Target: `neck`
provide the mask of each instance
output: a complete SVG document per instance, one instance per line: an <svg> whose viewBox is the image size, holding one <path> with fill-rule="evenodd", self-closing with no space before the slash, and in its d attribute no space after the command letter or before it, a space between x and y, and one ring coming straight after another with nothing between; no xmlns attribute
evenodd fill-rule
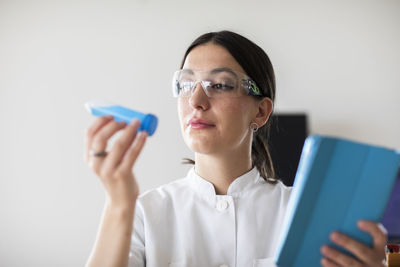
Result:
<svg viewBox="0 0 400 267"><path fill-rule="evenodd" d="M251 155L250 148L245 151L241 151L231 152L224 155L212 155L196 153L195 158L195 167L196 173L200 176L213 184L217 195L225 195L227 192L230 184L238 177L244 174L249 171L252 167Z"/></svg>

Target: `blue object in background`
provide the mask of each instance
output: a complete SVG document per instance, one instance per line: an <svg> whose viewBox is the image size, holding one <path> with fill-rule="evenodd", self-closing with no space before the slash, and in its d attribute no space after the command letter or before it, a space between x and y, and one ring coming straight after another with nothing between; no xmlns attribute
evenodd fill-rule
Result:
<svg viewBox="0 0 400 267"><path fill-rule="evenodd" d="M85 106L92 115L97 116L103 116L112 115L115 121L123 121L128 124L135 118L139 120L141 124L138 130L140 131L144 130L147 131L149 136L153 135L157 127L158 123L158 119L155 115L151 114L145 114L122 106L111 104L106 102L98 101L90 101L85 104Z"/></svg>
<svg viewBox="0 0 400 267"><path fill-rule="evenodd" d="M345 253L351 254L330 241L329 236L331 232L336 230L372 247L372 239L370 235L357 227L357 221L362 219L380 222L394 184L400 161L400 154L396 151L380 147L355 142L343 139L315 135L307 138L304 146L289 202L279 245L275 256L276 264L280 267L305 266L309 267L320 266L321 253L320 249L322 245L328 244Z"/></svg>

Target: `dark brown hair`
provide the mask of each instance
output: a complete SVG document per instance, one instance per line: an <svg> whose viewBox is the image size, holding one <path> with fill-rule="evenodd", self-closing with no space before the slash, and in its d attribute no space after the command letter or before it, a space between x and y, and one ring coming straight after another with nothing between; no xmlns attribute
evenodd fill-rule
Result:
<svg viewBox="0 0 400 267"><path fill-rule="evenodd" d="M220 31L218 32L210 32L202 35L193 41L186 51L180 67L182 68L189 53L196 47L210 42L223 47L230 53L244 70L249 77L254 80L262 92L263 96L252 96L259 99L267 97L274 101L275 97L275 77L273 67L268 56L263 49L248 39L236 33L229 31ZM279 180L275 176L274 168L268 146L269 135L272 117L271 115L266 124L258 129L254 134L251 153L253 166L256 166L262 177L269 183L275 183ZM194 160L185 158L183 163L188 164L195 164Z"/></svg>

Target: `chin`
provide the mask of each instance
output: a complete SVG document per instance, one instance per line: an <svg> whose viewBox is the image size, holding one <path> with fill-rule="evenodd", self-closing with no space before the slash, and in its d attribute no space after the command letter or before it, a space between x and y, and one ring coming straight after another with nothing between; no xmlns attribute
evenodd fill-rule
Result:
<svg viewBox="0 0 400 267"><path fill-rule="evenodd" d="M211 154L218 150L217 147L217 142L214 140L209 140L197 138L196 139L192 138L188 137L190 138L185 138L185 142L190 149L194 152L202 154Z"/></svg>

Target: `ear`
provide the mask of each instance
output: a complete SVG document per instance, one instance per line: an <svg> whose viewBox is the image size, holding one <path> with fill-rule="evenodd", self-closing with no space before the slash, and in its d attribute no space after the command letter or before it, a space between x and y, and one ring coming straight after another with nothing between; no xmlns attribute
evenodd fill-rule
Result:
<svg viewBox="0 0 400 267"><path fill-rule="evenodd" d="M273 103L271 99L267 97L266 97L259 101L258 104L258 112L254 120L259 126L260 127L264 126L267 122L272 112L273 108Z"/></svg>

